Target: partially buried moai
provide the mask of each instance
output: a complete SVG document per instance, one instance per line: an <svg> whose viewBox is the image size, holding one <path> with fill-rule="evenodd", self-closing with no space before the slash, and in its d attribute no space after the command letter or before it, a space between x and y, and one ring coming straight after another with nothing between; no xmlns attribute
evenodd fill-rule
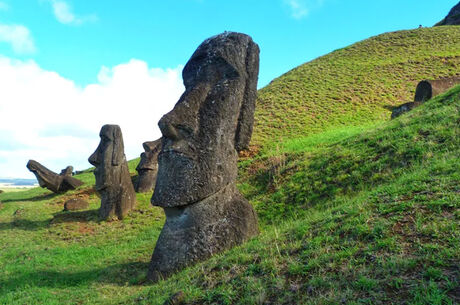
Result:
<svg viewBox="0 0 460 305"><path fill-rule="evenodd" d="M124 147L121 129L118 125L104 125L100 132L100 142L95 152L90 156L88 160L95 168L94 173L96 180L96 191L100 194L101 200L101 206L99 210L99 214L100 218L109 220L115 217L121 219L135 206L136 200L134 189L129 172L128 166L124 152Z"/></svg>
<svg viewBox="0 0 460 305"><path fill-rule="evenodd" d="M138 173L138 178L136 184L136 192L142 193L152 191L156 181L158 169L158 155L161 149L161 138L155 141L145 142L143 144L144 151L140 157L140 161L136 169Z"/></svg>
<svg viewBox="0 0 460 305"><path fill-rule="evenodd" d="M166 215L166 221L155 248L149 268L148 278L153 281L166 277L177 270L239 244L258 234L258 224L256 214L249 202L240 194L236 187L238 151L248 147L253 127L259 65L259 49L249 36L240 33L226 32L202 42L184 68L183 73L184 84L186 89L172 111L165 115L158 123L163 135L162 149L158 157L158 175L151 204L163 207Z"/></svg>

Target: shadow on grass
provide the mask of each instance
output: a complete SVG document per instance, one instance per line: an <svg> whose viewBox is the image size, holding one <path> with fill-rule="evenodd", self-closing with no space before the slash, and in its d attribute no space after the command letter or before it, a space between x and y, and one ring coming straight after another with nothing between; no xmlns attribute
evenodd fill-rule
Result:
<svg viewBox="0 0 460 305"><path fill-rule="evenodd" d="M53 219L49 222L52 224L64 223L77 222L97 222L99 221L98 214L98 209L93 209L95 210L76 211L68 212L61 212L55 213Z"/></svg>
<svg viewBox="0 0 460 305"><path fill-rule="evenodd" d="M75 222L99 222L98 214L98 210L96 209L94 210L90 210L74 212L61 212L55 213L53 218L51 219L35 221L36 220L20 219L15 219L10 222L0 223L0 231L15 229L19 229L27 231L31 231L36 230L43 229L47 227L51 224L55 224Z"/></svg>
<svg viewBox="0 0 460 305"><path fill-rule="evenodd" d="M0 231L4 231L14 229L19 229L27 231L32 231L40 229L47 227L51 220L35 221L24 219L16 219L12 221L4 223L0 223Z"/></svg>
<svg viewBox="0 0 460 305"><path fill-rule="evenodd" d="M46 193L44 194L38 195L38 196L34 194L29 197L22 198L18 199L6 199L2 200L3 203L14 202L36 202L38 201L49 200L63 194L50 193Z"/></svg>
<svg viewBox="0 0 460 305"><path fill-rule="evenodd" d="M121 286L136 286L144 284L149 263L147 262L132 262L130 263L120 264L109 266L105 268L87 270L78 272L64 271L36 270L32 272L28 272L0 280L0 292L9 292L25 290L35 287L46 288L56 288L63 289L73 287L85 286L94 283L102 283L113 284Z"/></svg>

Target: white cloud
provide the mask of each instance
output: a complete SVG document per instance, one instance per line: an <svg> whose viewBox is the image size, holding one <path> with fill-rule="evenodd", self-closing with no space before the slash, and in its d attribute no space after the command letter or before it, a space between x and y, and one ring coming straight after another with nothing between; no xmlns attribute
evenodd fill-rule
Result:
<svg viewBox="0 0 460 305"><path fill-rule="evenodd" d="M7 3L0 1L0 11L5 11L9 9L9 5Z"/></svg>
<svg viewBox="0 0 460 305"><path fill-rule="evenodd" d="M68 3L62 0L50 0L53 10L54 14L56 18L60 23L72 25L79 25L85 22L90 21L97 21L97 15L78 16L73 13L72 9Z"/></svg>
<svg viewBox="0 0 460 305"><path fill-rule="evenodd" d="M319 7L323 4L325 0L283 0L285 4L289 7L290 11L292 17L296 19L301 19L307 16L311 11L312 10Z"/></svg>
<svg viewBox="0 0 460 305"><path fill-rule="evenodd" d="M285 2L290 8L292 17L296 19L300 19L306 16L308 13L309 12L307 8L305 3L301 0L285 0Z"/></svg>
<svg viewBox="0 0 460 305"><path fill-rule="evenodd" d="M34 177L25 167L28 159L35 159L54 171L59 171L69 164L80 170L91 166L86 160L98 145L100 128L105 124L117 124L121 126L124 138L126 156L130 159L138 157L142 150L142 142L156 139L161 136L157 123L163 114L171 110L184 90L181 78L181 67L170 69L149 68L145 62L134 59L111 68L103 67L99 72L98 81L83 88L76 86L74 82L64 78L55 72L44 70L33 61L20 61L0 56L0 82L2 86L0 93L0 112L2 116L0 123L0 177Z"/></svg>
<svg viewBox="0 0 460 305"><path fill-rule="evenodd" d="M12 25L0 24L0 42L5 42L11 44L13 50L17 53L32 53L36 51L36 48L30 32L28 28L22 25Z"/></svg>

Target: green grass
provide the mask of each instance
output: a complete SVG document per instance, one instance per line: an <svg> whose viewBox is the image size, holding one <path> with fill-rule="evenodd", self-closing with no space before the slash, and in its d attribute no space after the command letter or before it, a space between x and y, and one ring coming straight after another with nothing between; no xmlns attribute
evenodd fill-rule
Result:
<svg viewBox="0 0 460 305"><path fill-rule="evenodd" d="M460 67L460 29L457 25L388 33L377 36L336 51L304 64L284 74L259 91L257 103L255 128L252 145L263 146L268 142L277 142L288 139L302 137L340 127L352 125L356 126L390 119L392 107L413 100L417 83L422 80L459 75Z"/></svg>
<svg viewBox="0 0 460 305"><path fill-rule="evenodd" d="M310 133L299 130L289 135L283 130L272 131L273 138L265 141L258 154L240 159L238 187L258 211L261 234L247 243L186 269L166 280L155 284L145 282L149 260L164 222L163 210L149 205L151 193L137 195L138 207L123 221L101 222L97 217L99 199L92 189L94 179L91 169L77 176L86 183L76 190L58 196L40 188L0 194L0 304L162 304L177 291L183 291L188 304L459 304L460 286L460 208L460 86L391 121L376 118L349 120L339 124L320 125ZM88 210L77 212L62 212L64 200L80 196L91 204ZM385 54L394 52L393 45L383 45L391 51L373 50L381 55L375 61L386 61ZM358 59L366 54L358 46L372 44L372 39L353 46ZM387 35L419 35L431 31L398 32ZM451 47L442 43L438 52L446 52ZM128 163L133 174L137 159ZM355 90L367 90L366 86L356 86ZM459 28L447 27L444 34ZM254 132L260 134L260 123ZM275 136L283 136L278 142Z"/></svg>
<svg viewBox="0 0 460 305"><path fill-rule="evenodd" d="M286 149L277 155L271 151L240 162L240 188L255 206L260 216L262 234L246 244L189 268L165 281L153 285L144 282L149 259L164 220L162 210L149 205L150 194L138 194L138 208L121 222L98 222L95 212L98 206L98 198L92 192L87 196L92 208L82 212L62 212L63 195L55 195L40 189L1 194L0 225L0 304L161 304L172 294L183 291L189 304L454 304L458 301L460 253L459 240L460 156L460 86L448 93L393 121L366 128L360 132L356 128L328 133L323 136L297 140L278 149ZM89 189L85 186L72 194L77 195ZM283 164L272 163L282 155ZM273 171L273 164L281 167Z"/></svg>

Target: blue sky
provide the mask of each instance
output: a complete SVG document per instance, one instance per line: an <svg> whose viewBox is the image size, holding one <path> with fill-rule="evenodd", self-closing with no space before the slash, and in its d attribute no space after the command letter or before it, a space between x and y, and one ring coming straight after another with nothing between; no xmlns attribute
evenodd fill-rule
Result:
<svg viewBox="0 0 460 305"><path fill-rule="evenodd" d="M159 136L156 124L159 118L172 107L182 91L180 73L181 69L198 45L206 38L227 30L248 33L261 48L259 87L267 85L272 79L305 62L352 43L384 32L430 26L442 19L458 1L454 0L392 0L388 1L338 0L172 0L168 1L146 0L0 0L0 71L0 79L9 89L9 93L0 93L0 114L8 113L9 119L0 126L0 177L34 177L24 168L28 159L36 159L56 171L70 164L79 169L88 168L87 158L97 145L99 128L105 123L120 124L125 135L127 158L136 158L142 149L141 143ZM111 106L112 111L103 111Z"/></svg>

